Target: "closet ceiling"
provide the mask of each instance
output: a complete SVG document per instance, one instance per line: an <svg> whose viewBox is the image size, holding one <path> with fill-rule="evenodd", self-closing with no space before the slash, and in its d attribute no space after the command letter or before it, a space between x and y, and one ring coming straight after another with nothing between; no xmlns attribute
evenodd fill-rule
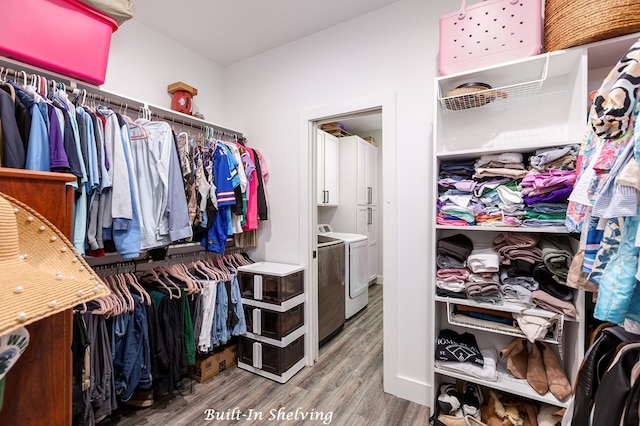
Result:
<svg viewBox="0 0 640 426"><path fill-rule="evenodd" d="M390 4L399 0L198 0L135 0L135 19L171 39L183 45L222 66L226 66L336 25Z"/></svg>

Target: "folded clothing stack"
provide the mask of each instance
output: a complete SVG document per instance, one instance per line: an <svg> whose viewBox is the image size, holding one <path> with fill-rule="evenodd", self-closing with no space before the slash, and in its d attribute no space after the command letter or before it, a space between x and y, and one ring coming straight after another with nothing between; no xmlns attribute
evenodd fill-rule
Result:
<svg viewBox="0 0 640 426"><path fill-rule="evenodd" d="M476 341L475 335L467 332L460 334L453 330L449 329L442 329L439 333L436 344L436 360L444 361L465 362L480 366L484 365L484 360Z"/></svg>
<svg viewBox="0 0 640 426"><path fill-rule="evenodd" d="M439 189L439 195L437 205L437 216L436 220L438 224L447 225L467 226L475 224L475 215L473 197L473 192L476 182L472 180L474 169L474 160L467 160L465 161L446 161L442 163L440 167L438 183Z"/></svg>
<svg viewBox="0 0 640 426"><path fill-rule="evenodd" d="M436 223L443 225L467 226L471 225L528 226L536 227L564 225L567 205L566 201L575 183L575 168L579 145L573 145L546 148L535 151L526 162L522 153L510 152L491 155L484 155L474 160L452 161L443 161L439 169L437 212Z"/></svg>
<svg viewBox="0 0 640 426"><path fill-rule="evenodd" d="M568 237L560 235L545 235L540 239L539 246L542 252L544 264L553 275L553 279L562 284L566 284L567 277L569 268L573 259L574 254L569 241Z"/></svg>
<svg viewBox="0 0 640 426"><path fill-rule="evenodd" d="M465 283L469 275L469 271L466 267L467 258L473 249L473 242L466 236L461 234L457 234L438 240L436 250L437 275L436 280L436 294L445 297L465 298Z"/></svg>
<svg viewBox="0 0 640 426"><path fill-rule="evenodd" d="M542 260L542 251L537 247L540 237L538 234L530 233L526 233L503 232L493 239L493 247L500 257L500 263L504 265L509 265L514 260L521 260L532 264Z"/></svg>
<svg viewBox="0 0 640 426"><path fill-rule="evenodd" d="M444 329L439 332L436 344L435 363L437 367L462 373L471 376L491 381L497 381L497 363L498 356L496 348L479 349L475 336L471 333L464 333L460 334L453 330L449 329Z"/></svg>

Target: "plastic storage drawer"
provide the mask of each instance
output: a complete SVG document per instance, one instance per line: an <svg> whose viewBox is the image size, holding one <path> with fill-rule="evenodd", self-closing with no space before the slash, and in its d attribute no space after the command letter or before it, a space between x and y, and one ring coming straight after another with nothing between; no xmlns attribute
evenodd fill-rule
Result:
<svg viewBox="0 0 640 426"><path fill-rule="evenodd" d="M238 268L238 276L242 297L272 303L281 303L304 293L304 268L300 266L284 264L264 262L259 262L251 265L243 266Z"/></svg>
<svg viewBox="0 0 640 426"><path fill-rule="evenodd" d="M0 14L2 21L0 28L0 55L8 57L51 71L94 84L104 83L112 33L119 27L113 19L75 0L1 0L0 5Z"/></svg>
<svg viewBox="0 0 640 426"><path fill-rule="evenodd" d="M238 357L239 361L269 373L280 376L282 375L304 357L304 338L301 336L290 344L284 347L279 347L254 340L246 337L240 336L238 348Z"/></svg>
<svg viewBox="0 0 640 426"><path fill-rule="evenodd" d="M245 316L248 330L252 333L274 339L281 339L300 327L304 324L304 303L291 308L285 312L273 311L244 304Z"/></svg>

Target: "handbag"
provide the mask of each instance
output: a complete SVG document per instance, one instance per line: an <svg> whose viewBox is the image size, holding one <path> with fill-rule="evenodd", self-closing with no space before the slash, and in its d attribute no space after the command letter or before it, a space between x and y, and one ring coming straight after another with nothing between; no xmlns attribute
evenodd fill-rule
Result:
<svg viewBox="0 0 640 426"><path fill-rule="evenodd" d="M119 25L134 17L135 12L133 0L78 0L82 3L113 18Z"/></svg>
<svg viewBox="0 0 640 426"><path fill-rule="evenodd" d="M439 71L441 75L451 74L535 55L542 51L542 11L541 0L488 0L466 7L466 0L462 0L460 9L456 12L441 17L439 24L440 35L439 46Z"/></svg>

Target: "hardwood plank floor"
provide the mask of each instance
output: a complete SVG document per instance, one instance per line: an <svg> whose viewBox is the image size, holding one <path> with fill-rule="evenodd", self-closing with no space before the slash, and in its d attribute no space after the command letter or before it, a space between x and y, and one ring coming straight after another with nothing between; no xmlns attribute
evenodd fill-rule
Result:
<svg viewBox="0 0 640 426"><path fill-rule="evenodd" d="M368 307L346 323L343 331L321 348L319 362L310 367L306 367L285 384L280 384L234 366L205 383L193 382L193 392L167 397L144 409L124 408L99 424L124 426L155 425L187 426L219 424L224 425L357 425L427 425L429 414L427 407L398 398L383 392L383 380L382 285L372 285L370 289L370 298ZM295 416L298 408L298 419L287 420L282 417L288 414ZM300 420L303 414L307 415L306 420ZM208 410L216 410L221 417ZM262 421L255 417L262 414Z"/></svg>

